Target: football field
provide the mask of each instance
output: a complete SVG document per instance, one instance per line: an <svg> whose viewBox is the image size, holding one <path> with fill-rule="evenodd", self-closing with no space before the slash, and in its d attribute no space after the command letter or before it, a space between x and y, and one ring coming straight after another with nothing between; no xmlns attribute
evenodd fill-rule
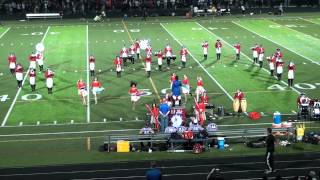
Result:
<svg viewBox="0 0 320 180"><path fill-rule="evenodd" d="M126 21L116 20L99 23L89 23L49 21L44 23L35 21L8 24L0 28L0 87L0 118L2 126L30 126L114 122L114 128L125 128L124 122L138 129L146 118L145 104L150 104L155 101L159 104L159 99L170 91L170 75L174 72L182 78L184 74L188 75L194 93L197 76L201 76L209 96L210 102L218 106L224 106L227 112L232 112L232 98L235 91L239 88L245 92L248 104L248 112L254 111L261 112L265 115L272 115L274 111L279 111L283 114L295 115L297 110L296 99L301 92L305 92L310 98L320 98L320 82L319 78L320 62L320 15L311 17L284 17L253 19L248 18L208 19L194 21L179 19L165 21L156 19L145 22L133 20ZM124 67L121 78L117 78L114 68L113 60L123 46L129 47L136 39L150 41L154 52L164 48L169 43L177 57L170 70L158 71L156 57L153 57L151 78L147 77L142 59ZM45 67L52 69L55 73L53 94L48 94L43 73L37 70L37 83L36 92L32 92L29 83L29 77L25 75L22 89L18 89L15 77L11 75L8 68L7 57L11 52L16 54L18 62L23 64L26 74L29 66L28 58L38 42L43 42L45 46L44 56ZM261 44L266 48L266 56L271 56L279 47L284 55L285 66L282 81L277 81L276 77L270 76L266 59L262 69L252 63L252 54L251 49L256 43ZM97 76L106 90L99 95L98 104L94 104L92 93L88 96L91 104L83 106L81 100L77 93L76 83L78 79L83 79L88 86L94 78L89 76L88 55L94 55L96 59L96 68ZM129 93L130 81L138 82L138 88L144 92L143 96L138 102L136 110L132 111ZM296 65L295 84L293 88L287 88L287 63L292 60ZM181 46L185 46L189 51L186 69L182 68L179 53ZM214 44L217 39L221 40L223 45L221 61L216 61ZM209 43L209 59L204 62L201 45L206 39ZM235 61L235 52L233 45L239 42L241 46L241 57L240 61ZM192 115L193 97L189 97L186 107L188 115ZM141 57L146 57L144 51Z"/></svg>

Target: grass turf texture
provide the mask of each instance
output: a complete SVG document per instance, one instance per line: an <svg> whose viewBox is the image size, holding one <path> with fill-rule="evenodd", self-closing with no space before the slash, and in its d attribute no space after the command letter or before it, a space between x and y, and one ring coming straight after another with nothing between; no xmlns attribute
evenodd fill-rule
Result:
<svg viewBox="0 0 320 180"><path fill-rule="evenodd" d="M319 97L319 79L317 75L320 66L310 61L319 62L318 38L317 30L320 26L319 15L303 16L298 15L303 18L293 17L281 17L255 20L251 18L236 18L230 17L219 19L201 19L197 22L172 18L167 18L156 21L149 21L145 23L134 20L123 23L117 20L99 24L89 23L88 28L86 23L72 20L60 21L38 21L22 23L5 22L6 26L0 27L0 57L4 60L0 62L1 83L0 95L8 95L8 99L0 103L0 119L4 119L13 101L17 91L15 78L10 75L6 59L9 52L15 52L19 61L27 68L29 63L27 57L34 50L35 44L39 42L44 38L45 49L45 65L52 68L56 73L54 95L47 95L43 75L38 73L37 82L37 94L42 95L42 99L35 101L24 101L20 97L31 94L28 77L7 120L6 126L18 126L21 122L25 125L35 125L40 121L40 126L8 127L0 129L1 134L21 133L83 131L99 130L102 132L90 134L58 135L54 138L67 138L58 143L44 140L38 143L42 147L36 148L32 146L34 137L27 136L19 137L1 137L1 146L5 147L1 157L13 157L19 152L11 150L19 146L12 142L4 142L8 140L27 140L26 145L30 151L30 157L36 156L45 149L50 150L49 155L55 157L67 157L70 153L63 154L63 149L81 149L70 161L67 160L55 163L84 162L98 154L96 150L103 140L106 133L136 133L136 130L125 132L113 132L108 130L131 129L138 129L143 125L143 121L133 121L137 116L139 120L146 119L144 103L151 103L162 95L161 90L169 87L169 77L172 72L176 72L182 78L182 74L188 74L192 86L195 87L196 77L202 76L206 88L213 103L217 105L223 105L230 113L232 101L208 75L212 76L226 91L230 96L238 87L246 92L249 107L249 111L258 111L270 115L260 119L261 123L272 122L272 113L277 110L286 114L291 114L296 111L295 100L298 92L287 88L284 81L279 83L264 70L252 65L250 48L256 43L263 44L266 49L266 56L274 52L277 47L281 48L285 56L285 61L292 60L296 63L297 69L295 83L299 83L295 90L305 92L312 97ZM112 61L124 44L128 45L137 38L142 39L150 39L154 52L164 48L165 44L170 43L176 55L182 44L186 46L193 56L188 58L187 69L178 69L181 64L179 56L170 69L163 72L156 71L156 58L153 59L152 79L147 78L141 60L125 68L122 78L118 79L114 71L110 71L113 67ZM100 124L86 124L88 109L82 105L76 89L76 81L81 78L87 81L87 54L94 54L97 60L96 67L99 79L107 90L100 95L98 105L94 105L92 99L90 107L90 120ZM131 79L137 81L139 89L149 89L152 95L144 97L139 101L135 111L131 110L130 98L127 93ZM227 118L217 122L219 125L256 123L244 117L239 119L235 118ZM219 38L223 40L222 58L218 63L215 59L214 41ZM8 165L54 164L53 159L40 163L37 159L28 163L27 159L19 161L13 159ZM234 62L234 49L228 46L240 41L242 48L242 53L240 62ZM205 40L209 40L210 45L208 61L202 61L202 52L201 43ZM94 138L93 152L87 153L85 141L87 136ZM190 97L186 107L191 114L192 101ZM129 160L131 155L124 155L120 160ZM37 138L43 139L52 138L51 134ZM162 158L162 153L155 153L155 158ZM71 119L76 123L85 123L77 125L70 125ZM276 83L282 90L272 88ZM318 122L308 127L319 127ZM286 81L286 69L282 78ZM266 61L263 68L269 69ZM80 139L73 139L68 142L68 137L76 138ZM50 148L57 145L64 148ZM101 123L103 119L107 119L107 123ZM123 118L123 122L119 122L119 117ZM115 158L122 155L111 155ZM308 49L300 50L301 46ZM49 26L48 34L44 36ZM57 120L57 126L52 124ZM51 124L50 126L41 126L45 124ZM56 149L58 156L54 156ZM251 150L245 149L243 153ZM86 38L88 32L88 43Z"/></svg>

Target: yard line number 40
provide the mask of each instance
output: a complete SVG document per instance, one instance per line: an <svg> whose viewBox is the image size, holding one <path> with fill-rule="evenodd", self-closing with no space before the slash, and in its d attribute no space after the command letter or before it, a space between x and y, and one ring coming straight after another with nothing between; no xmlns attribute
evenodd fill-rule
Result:
<svg viewBox="0 0 320 180"><path fill-rule="evenodd" d="M295 88L303 90L312 90L317 88L317 86L320 86L320 83L316 83L312 84L308 83L297 83L294 85L294 89ZM279 84L275 84L268 87L269 90L278 90L283 91L287 90L287 86L284 86Z"/></svg>

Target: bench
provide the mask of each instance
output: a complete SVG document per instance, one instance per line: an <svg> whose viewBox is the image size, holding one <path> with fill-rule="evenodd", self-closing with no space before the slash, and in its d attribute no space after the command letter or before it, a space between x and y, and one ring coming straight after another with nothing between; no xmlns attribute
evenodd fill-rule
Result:
<svg viewBox="0 0 320 180"><path fill-rule="evenodd" d="M30 19L45 18L43 19L50 18L58 18L62 19L62 15L59 13L28 13L27 12L26 17L28 20Z"/></svg>
<svg viewBox="0 0 320 180"><path fill-rule="evenodd" d="M116 141L123 140L128 141L131 143L150 143L151 149L154 143L169 143L171 150L177 149L180 145L187 142L196 143L202 143L206 146L210 141L215 140L219 137L223 137L228 140L237 140L241 142L247 142L249 138L257 138L266 136L266 128L257 128L241 129L237 129L220 129L217 131L212 132L208 132L208 137L204 138L198 138L196 135L195 138L191 140L181 139L172 139L170 134L158 133L160 134L140 135L107 135L106 140L105 138L104 144L107 148L108 152L110 152L110 145L118 142ZM286 135L285 139L289 140L295 137L295 128L272 128L274 132L279 132L287 134Z"/></svg>

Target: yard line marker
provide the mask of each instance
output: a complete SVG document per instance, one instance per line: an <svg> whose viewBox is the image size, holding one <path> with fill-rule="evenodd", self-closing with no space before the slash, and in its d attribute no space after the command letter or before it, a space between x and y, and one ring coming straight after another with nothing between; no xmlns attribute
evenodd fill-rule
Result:
<svg viewBox="0 0 320 180"><path fill-rule="evenodd" d="M12 111L15 104L20 93L22 89L22 87L20 87L17 92L12 103L11 104L7 113L6 112L6 116L5 116L3 121L2 122L1 127L5 126L6 123ZM42 39L41 40L42 44L43 43L50 29L50 27L49 25ZM23 86L27 78L29 73L29 68L26 73L22 82L22 86Z"/></svg>
<svg viewBox="0 0 320 180"><path fill-rule="evenodd" d="M313 24L320 25L320 23L315 22L301 17L299 17L299 19L309 22Z"/></svg>
<svg viewBox="0 0 320 180"><path fill-rule="evenodd" d="M292 109L292 113L296 114L297 112L293 110Z"/></svg>
<svg viewBox="0 0 320 180"><path fill-rule="evenodd" d="M232 48L234 48L231 44L226 41L209 30L197 22L196 22L199 26L205 29L206 31L215 36L226 43L226 44ZM253 62L253 60L247 56L247 55L243 53L242 55L248 59L249 61ZM300 94L302 93L293 87L290 88L296 92L296 93ZM288 84L282 80L280 82L286 85L287 87L288 85ZM268 73L270 71L266 70L268 69L262 68L264 71ZM277 77L275 76L274 76L275 78Z"/></svg>
<svg viewBox="0 0 320 180"><path fill-rule="evenodd" d="M23 124L23 122L21 122L20 121L19 126L22 126Z"/></svg>
<svg viewBox="0 0 320 180"><path fill-rule="evenodd" d="M320 62L317 62L301 54L300 54L293 50L285 46L270 39L257 33L254 31L250 30L250 29L245 27L234 21L231 22L247 30L248 31L249 31L259 36L276 44L283 47L284 48L300 56L301 57L302 57L318 65L320 65Z"/></svg>
<svg viewBox="0 0 320 180"><path fill-rule="evenodd" d="M0 35L0 40L11 28L10 27L8 28Z"/></svg>
<svg viewBox="0 0 320 180"><path fill-rule="evenodd" d="M86 42L87 40L86 47L86 57L85 62L86 60L87 80L87 90L89 91L90 88L89 83L90 83L89 80L90 80L89 77L89 60L88 62L89 56L89 35L88 31L89 27L87 24L86 29ZM88 93L87 98L87 123L91 122L90 121L90 93Z"/></svg>
<svg viewBox="0 0 320 180"><path fill-rule="evenodd" d="M40 125L40 121L36 121L38 122L35 124Z"/></svg>
<svg viewBox="0 0 320 180"><path fill-rule="evenodd" d="M191 53L190 51L189 53L190 55L197 63L206 73L218 86L229 98L229 99L233 101L233 100L232 96L228 93L216 79L207 71L204 67ZM172 33L167 30L165 26L161 23L160 24L169 35L177 42L179 43L177 44L180 44L181 47L183 45Z"/></svg>
<svg viewBox="0 0 320 180"><path fill-rule="evenodd" d="M149 79L152 86L156 94L159 101L161 100L161 98L157 89L154 82L151 77L147 78ZM123 20L122 23L127 33L129 38L132 43L134 42L132 37L125 23L124 22ZM145 68L145 65L142 61L142 64ZM168 39L167 40L168 42Z"/></svg>

